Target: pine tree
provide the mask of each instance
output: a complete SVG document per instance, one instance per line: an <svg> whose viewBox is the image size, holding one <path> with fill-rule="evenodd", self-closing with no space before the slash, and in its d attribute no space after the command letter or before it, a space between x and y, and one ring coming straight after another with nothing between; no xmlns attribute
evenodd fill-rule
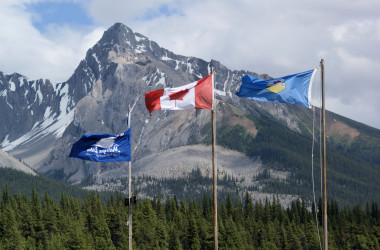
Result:
<svg viewBox="0 0 380 250"><path fill-rule="evenodd" d="M0 205L1 210L2 212L4 207L5 209L5 206L9 203L11 199L8 192L8 185L5 185L3 189L1 202Z"/></svg>
<svg viewBox="0 0 380 250"><path fill-rule="evenodd" d="M171 199L168 197L165 204L165 210L166 220L168 221L172 221L174 217L174 215L178 209L178 204L176 199L175 198Z"/></svg>
<svg viewBox="0 0 380 250"><path fill-rule="evenodd" d="M190 248L191 249L201 249L200 240L199 234L198 227L193 214L191 213L188 217L188 227L187 240L187 244Z"/></svg>
<svg viewBox="0 0 380 250"><path fill-rule="evenodd" d="M226 200L226 206L225 204L226 208L226 211L227 215L232 215L232 202L230 194L228 192Z"/></svg>
<svg viewBox="0 0 380 250"><path fill-rule="evenodd" d="M157 217L157 224L156 229L158 245L161 249L167 249L168 247L168 234L166 224L166 218L164 208L159 197L158 197L155 208Z"/></svg>
<svg viewBox="0 0 380 250"><path fill-rule="evenodd" d="M288 225L287 230L288 248L289 249L300 249L302 248L300 240L297 233L297 227L294 221L293 221Z"/></svg>
<svg viewBox="0 0 380 250"><path fill-rule="evenodd" d="M169 249L176 249L181 250L183 249L179 236L179 232L173 224L170 228L169 233L169 243L168 245Z"/></svg>
<svg viewBox="0 0 380 250"><path fill-rule="evenodd" d="M305 224L305 234L306 244L308 249L319 249L321 244L320 243L319 237L315 223L314 223L311 221L310 221Z"/></svg>
<svg viewBox="0 0 380 250"><path fill-rule="evenodd" d="M128 207L126 207L120 202L115 202L112 195L108 203L106 214L106 220L110 231L111 237L113 244L116 248L120 248L129 244L129 232L128 228L124 224L128 217Z"/></svg>
<svg viewBox="0 0 380 250"><path fill-rule="evenodd" d="M89 233L91 233L93 239L94 247L98 249L111 249L114 247L112 242L110 232L106 220L102 204L98 195L93 192L88 196L84 202L83 207L85 215L85 224Z"/></svg>
<svg viewBox="0 0 380 250"><path fill-rule="evenodd" d="M47 193L46 192L42 203L42 222L47 234L54 234L58 232L58 218L63 216L60 210L60 209L56 203L49 197Z"/></svg>
<svg viewBox="0 0 380 250"><path fill-rule="evenodd" d="M202 206L202 213L204 218L210 221L211 220L213 219L213 211L212 200L205 194L203 195Z"/></svg>
<svg viewBox="0 0 380 250"><path fill-rule="evenodd" d="M65 245L65 243L63 237L62 238L61 234L51 234L49 239L47 241L44 247L46 249L62 249L66 248ZM84 249L86 248L81 248Z"/></svg>
<svg viewBox="0 0 380 250"><path fill-rule="evenodd" d="M253 218L254 214L252 200L249 194L247 193L249 192L246 192L244 200L244 215L245 219L249 218Z"/></svg>
<svg viewBox="0 0 380 250"><path fill-rule="evenodd" d="M277 246L280 246L280 238L275 226L274 222L268 222L265 227L266 233L266 237L265 241L273 243L276 247L277 249Z"/></svg>
<svg viewBox="0 0 380 250"><path fill-rule="evenodd" d="M1 209L3 210L0 216L0 231L1 246L5 249L24 249L25 245L25 241L21 234L21 233L18 228L17 225L15 214L9 200L7 201L9 202L5 202L4 207Z"/></svg>
<svg viewBox="0 0 380 250"><path fill-rule="evenodd" d="M42 245L45 244L46 239L48 234L44 227L42 220L42 209L40 199L36 190L33 187L32 191L31 204L31 216L32 222L31 220L31 225L33 229L31 237L32 236L36 241L36 246Z"/></svg>
<svg viewBox="0 0 380 250"><path fill-rule="evenodd" d="M136 213L134 215L134 239L139 248L143 249L154 248L158 248L158 243L156 231L157 225L157 217L155 212L153 209L152 204L147 198L138 204Z"/></svg>
<svg viewBox="0 0 380 250"><path fill-rule="evenodd" d="M286 225L282 224L280 226L279 234L280 232L279 239L279 247L277 248L282 249L289 249L289 247L287 235L285 228L285 226Z"/></svg>
<svg viewBox="0 0 380 250"><path fill-rule="evenodd" d="M70 220L70 223L67 224L68 227L66 229L64 235L65 243L64 241L65 248L72 249L89 249L89 245L87 245L85 234L84 235L83 229L84 229L80 222L76 220Z"/></svg>

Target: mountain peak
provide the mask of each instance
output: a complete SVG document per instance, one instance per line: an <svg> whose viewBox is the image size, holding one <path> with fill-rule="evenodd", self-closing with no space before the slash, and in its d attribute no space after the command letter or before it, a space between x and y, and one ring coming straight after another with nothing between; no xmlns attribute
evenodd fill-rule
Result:
<svg viewBox="0 0 380 250"><path fill-rule="evenodd" d="M121 40L125 40L125 38L130 36L134 34L133 30L121 23L116 23L104 32L103 36L99 42L103 41L103 40L107 41L111 41L115 39L117 39L117 40L113 42L120 42L119 39Z"/></svg>
<svg viewBox="0 0 380 250"><path fill-rule="evenodd" d="M149 41L148 38L138 33L136 33L131 29L125 25L121 23L115 23L115 24L105 31L102 37L97 44L109 47L110 45L112 46L116 44L122 47L125 47L130 49L131 50L141 50L142 47L146 47L144 45L144 41Z"/></svg>

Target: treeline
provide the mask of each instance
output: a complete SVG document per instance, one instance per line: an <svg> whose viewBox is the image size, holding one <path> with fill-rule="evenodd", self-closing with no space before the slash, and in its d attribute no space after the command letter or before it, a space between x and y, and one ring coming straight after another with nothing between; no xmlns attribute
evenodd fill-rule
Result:
<svg viewBox="0 0 380 250"><path fill-rule="evenodd" d="M32 195L30 191L33 187L40 196L43 196L47 189L49 193L49 196L55 200L55 201L59 201L62 193L69 194L75 198L83 200L90 192L77 186L63 181L58 181L42 175L38 175L34 176L14 169L8 168L0 168L0 188L6 185L8 186L9 194L11 196L22 193L28 196ZM110 194L105 192L98 192L104 202Z"/></svg>
<svg viewBox="0 0 380 250"><path fill-rule="evenodd" d="M91 193L82 201L63 194L58 203L47 195L40 198L35 190L32 190L30 198L21 193L10 197L7 187L4 187L0 202L0 248L9 249L128 249L128 209L125 205L124 198L119 194L110 197L106 203L102 202L97 193ZM321 224L317 227L315 217L321 218L320 210L308 210L303 201L294 201L288 209L281 207L278 198L253 203L250 197L247 195L241 199L232 200L229 195L220 205L218 212L219 248L225 249L319 249L320 245L318 230L322 236ZM169 197L164 201L159 198L139 200L133 207L133 249L213 249L213 217L212 198L205 194L201 199L185 201ZM373 202L364 208L358 206L341 209L332 200L329 204L329 245L331 249L379 249L380 233L380 213L377 203Z"/></svg>

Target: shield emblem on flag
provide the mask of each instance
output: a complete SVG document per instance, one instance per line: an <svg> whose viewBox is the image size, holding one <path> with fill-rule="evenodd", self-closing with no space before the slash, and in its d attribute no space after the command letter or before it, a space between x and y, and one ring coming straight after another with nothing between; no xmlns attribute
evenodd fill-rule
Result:
<svg viewBox="0 0 380 250"><path fill-rule="evenodd" d="M273 82L268 82L266 85L266 89L274 93L277 93L285 89L285 79L280 79L282 80L277 80Z"/></svg>

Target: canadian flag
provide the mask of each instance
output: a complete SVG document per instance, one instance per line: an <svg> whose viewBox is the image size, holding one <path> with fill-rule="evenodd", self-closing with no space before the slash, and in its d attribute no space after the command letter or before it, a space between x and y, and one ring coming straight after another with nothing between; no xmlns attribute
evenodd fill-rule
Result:
<svg viewBox="0 0 380 250"><path fill-rule="evenodd" d="M146 106L150 113L156 110L174 110L197 109L212 109L213 95L213 73L204 78L192 83L182 86L174 88L168 88L150 91L145 94L145 102Z"/></svg>

